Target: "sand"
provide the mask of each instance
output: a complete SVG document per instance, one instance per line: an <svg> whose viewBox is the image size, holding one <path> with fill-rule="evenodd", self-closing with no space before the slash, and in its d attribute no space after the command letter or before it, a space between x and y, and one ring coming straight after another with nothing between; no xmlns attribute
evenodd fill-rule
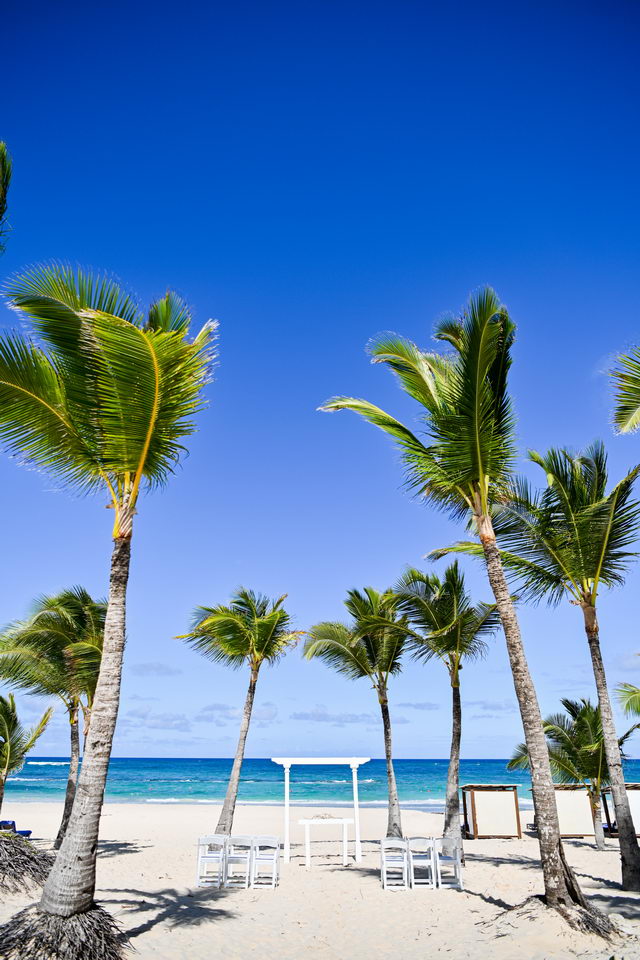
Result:
<svg viewBox="0 0 640 960"><path fill-rule="evenodd" d="M130 936L136 950L131 960L210 960L213 956L233 960L262 956L293 960L373 960L394 957L410 960L440 955L451 960L502 960L560 960L564 958L640 960L640 896L623 893L619 886L619 855L614 841L600 854L588 840L567 840L567 854L588 896L602 908L622 917L627 937L611 945L568 929L560 918L534 905L523 911L506 911L542 889L536 839L466 841L465 892L450 889L383 892L379 881L377 840L385 834L386 810L362 809L363 862L342 867L338 828L324 828L315 835L336 840L314 840L312 870L305 870L298 819L318 813L349 815L337 809L292 808L292 863L283 865L279 889L219 891L194 887L196 837L214 831L218 807L206 804L105 804L98 867L97 899L116 916ZM31 828L43 847L54 837L61 811L58 804L4 802L2 815ZM282 835L283 809L276 806L238 806L233 832ZM405 835L438 835L442 830L442 815L405 810L402 817ZM10 897L0 904L0 922L35 898L23 895Z"/></svg>

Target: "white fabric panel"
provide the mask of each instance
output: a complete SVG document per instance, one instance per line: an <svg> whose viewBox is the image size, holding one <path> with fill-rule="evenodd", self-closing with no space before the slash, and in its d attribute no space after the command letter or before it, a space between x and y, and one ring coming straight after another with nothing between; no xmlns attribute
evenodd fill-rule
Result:
<svg viewBox="0 0 640 960"><path fill-rule="evenodd" d="M513 791L481 791L473 790L478 836L518 836L518 827L514 795ZM473 823L469 825L473 830Z"/></svg>
<svg viewBox="0 0 640 960"><path fill-rule="evenodd" d="M585 788L575 790L556 790L555 795L561 836L594 836L594 828L589 799Z"/></svg>

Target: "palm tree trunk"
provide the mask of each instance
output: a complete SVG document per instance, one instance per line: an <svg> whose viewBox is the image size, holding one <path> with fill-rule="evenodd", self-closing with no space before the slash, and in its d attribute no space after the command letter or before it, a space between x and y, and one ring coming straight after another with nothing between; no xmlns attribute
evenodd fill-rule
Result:
<svg viewBox="0 0 640 960"><path fill-rule="evenodd" d="M480 515L477 520L479 538L482 544L489 580L501 619L530 762L532 792L543 873L546 903L553 908L577 904L586 908L586 902L575 877L566 861L560 839L558 818L548 752L537 695L527 663L518 620L505 575L490 516Z"/></svg>
<svg viewBox="0 0 640 960"><path fill-rule="evenodd" d="M245 702L240 728L238 744L227 789L225 798L216 831L218 833L227 834L231 833L238 792L242 764L244 756L245 745L250 723L258 675L258 668L252 665L249 686Z"/></svg>
<svg viewBox="0 0 640 960"><path fill-rule="evenodd" d="M452 683L452 734L446 791L445 810L444 836L454 839L462 846L462 835L460 821L459 775L461 735L461 705L460 688L458 683Z"/></svg>
<svg viewBox="0 0 640 960"><path fill-rule="evenodd" d="M93 905L99 825L113 738L118 714L123 656L125 644L125 609L132 540L128 537L114 540L111 564L109 597L104 630L103 650L90 728L71 817L66 834L50 874L44 886L39 908L41 912L67 917L89 910Z"/></svg>
<svg viewBox="0 0 640 960"><path fill-rule="evenodd" d="M387 837L402 837L401 815L392 756L392 741L391 724L387 696L381 695L379 700L383 724L385 753L388 785L388 814Z"/></svg>
<svg viewBox="0 0 640 960"><path fill-rule="evenodd" d="M589 797L594 827L594 837L597 850L604 851L606 847L603 827L601 813L601 801L600 792L597 791L593 794L589 792Z"/></svg>
<svg viewBox="0 0 640 960"><path fill-rule="evenodd" d="M0 812L1 810L4 796L5 786L5 782L4 778L0 775Z"/></svg>
<svg viewBox="0 0 640 960"><path fill-rule="evenodd" d="M640 850L631 813L625 785L620 748L614 722L599 641L599 630L595 606L583 602L582 608L598 697L603 734L604 748L608 769L610 786L615 812L619 840L622 872L622 886L625 890L640 891Z"/></svg>
<svg viewBox="0 0 640 960"><path fill-rule="evenodd" d="M62 820L54 844L55 851L60 848L68 826L75 797L79 765L80 742L79 733L78 710L76 706L70 714L70 762Z"/></svg>

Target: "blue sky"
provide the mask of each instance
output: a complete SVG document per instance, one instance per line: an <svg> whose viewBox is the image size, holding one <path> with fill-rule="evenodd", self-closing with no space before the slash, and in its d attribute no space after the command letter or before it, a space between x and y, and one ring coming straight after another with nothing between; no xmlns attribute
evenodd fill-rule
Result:
<svg viewBox="0 0 640 960"><path fill-rule="evenodd" d="M198 320L221 319L220 365L188 459L167 489L142 501L137 522L129 600L128 643L117 756L226 756L233 752L246 677L203 662L173 637L185 630L194 605L222 602L240 583L276 596L285 591L298 628L339 616L347 588L387 585L429 550L457 538L459 527L405 495L397 456L387 439L349 414L320 415L317 405L336 392L364 396L408 420L417 413L384 371L370 366L363 350L371 335L392 328L427 346L434 319L459 307L480 283L494 284L519 325L512 380L521 450L606 440L614 479L640 458L640 437L613 437L607 369L616 353L640 341L640 263L638 12L633 2L397 3L74 4L33 2L4 10L2 136L16 162L10 209L12 231L0 274L52 257L111 270L145 302L172 286L190 300ZM0 585L1 620L24 615L33 596L81 582L98 596L106 591L111 520L101 500L79 500L5 458L0 459L5 560ZM365 682L349 683L294 653L261 678L248 755L383 753L375 698ZM524 637L544 712L557 709L559 696L594 695L579 611L567 606L521 610ZM464 757L505 757L521 734L502 638L494 640L488 660L463 672ZM449 750L449 692L443 668L408 665L392 690L396 754L405 757L443 757ZM602 599L600 627L611 681L640 680L637 602L640 571L633 571L626 588ZM61 716L42 740L40 753L64 753L67 731ZM469 562L468 579L478 600L490 597L481 571ZM14 326L14 316L0 307L1 323Z"/></svg>

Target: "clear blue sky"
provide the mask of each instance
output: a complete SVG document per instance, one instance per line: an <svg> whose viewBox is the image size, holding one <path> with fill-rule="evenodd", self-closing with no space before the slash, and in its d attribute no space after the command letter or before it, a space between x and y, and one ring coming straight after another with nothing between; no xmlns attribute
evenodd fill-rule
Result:
<svg viewBox="0 0 640 960"><path fill-rule="evenodd" d="M369 336L391 328L427 345L434 318L463 304L469 291L486 282L495 286L519 323L513 377L521 450L607 439L614 479L640 458L640 437L615 438L610 428L611 400L605 371L614 353L640 340L640 256L638 10L634 2L414 3L45 3L10 4L4 11L2 127L16 164L9 216L13 227L0 273L53 257L112 270L145 301L172 286L190 301L200 322L212 316L221 320L220 364L190 457L166 491L145 499L137 517L118 755L225 756L233 751L246 677L203 662L172 637L185 630L194 605L222 602L239 583L276 595L286 591L298 628L339 615L346 588L368 584L384 587L432 548L455 539L460 531L445 518L406 497L397 456L385 437L350 414L317 414L316 406L334 393L360 394L409 419L416 414L385 371L369 366L363 350ZM4 548L0 619L24 615L33 596L80 582L99 596L106 590L111 519L100 500L77 500L4 458L0 460ZM261 678L248 754L383 754L376 701L366 683L349 683L294 655ZM522 611L525 639L544 711L556 710L560 695L594 695L579 611L568 607ZM464 672L465 757L506 756L521 735L503 644L498 637L486 662ZM397 756L440 757L448 754L449 694L444 669L408 666L392 692ZM624 590L602 600L601 625L611 682L640 679L637 569ZM67 732L61 717L42 741L41 753L64 753ZM469 565L469 580L478 599L490 597L480 570ZM14 316L1 307L2 324L14 325Z"/></svg>

